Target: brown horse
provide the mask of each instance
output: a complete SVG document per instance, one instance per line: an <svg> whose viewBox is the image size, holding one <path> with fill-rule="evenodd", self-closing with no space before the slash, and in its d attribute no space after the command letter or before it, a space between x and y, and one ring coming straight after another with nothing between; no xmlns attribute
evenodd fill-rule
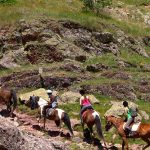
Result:
<svg viewBox="0 0 150 150"><path fill-rule="evenodd" d="M47 117L45 118L44 116L44 130L45 128L46 119L52 120L54 120L56 125L59 127L60 127L60 132L61 130L61 123L64 122L64 123L68 128L71 134L72 137L73 135L73 131L71 125L70 119L68 115L64 110L56 108L57 109L53 109L53 110L51 113L48 109L47 112ZM48 102L42 98L38 96L30 96L30 99L28 101L24 101L20 99L19 99L21 104L24 104L32 109L32 110L37 108L38 109L39 109L38 113L39 111L38 124L39 122L39 121L43 115L42 113L43 111L43 107L46 105L48 105Z"/></svg>
<svg viewBox="0 0 150 150"><path fill-rule="evenodd" d="M117 128L118 133L122 138L122 149L124 150L124 146L126 150L129 150L128 143L127 137L128 138L140 138L146 142L148 144L142 149L145 149L150 146L150 124L148 123L140 123L134 135L130 136L130 137L128 136L123 128L124 128L124 124L125 124L124 120L122 118L118 118L113 116L106 116L106 122L107 122L105 127L107 132L112 126L115 126L116 130ZM133 124L132 125L133 127Z"/></svg>
<svg viewBox="0 0 150 150"><path fill-rule="evenodd" d="M83 124L83 132L84 130L84 124L86 124L89 129L91 134L93 134L93 129L92 129L95 124L96 126L98 135L102 140L105 147L106 147L106 143L102 132L101 120L99 115L96 111L91 109L89 109L85 110L82 114Z"/></svg>
<svg viewBox="0 0 150 150"><path fill-rule="evenodd" d="M0 103L2 104L6 104L7 108L7 110L9 111L11 118L13 114L13 113L16 108L17 104L17 96L15 91L13 90L3 89L5 88L0 88ZM12 108L10 107L13 106Z"/></svg>

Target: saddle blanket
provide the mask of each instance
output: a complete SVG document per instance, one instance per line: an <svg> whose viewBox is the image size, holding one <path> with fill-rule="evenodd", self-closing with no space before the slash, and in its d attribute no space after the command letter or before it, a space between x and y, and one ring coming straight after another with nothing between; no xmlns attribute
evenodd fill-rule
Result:
<svg viewBox="0 0 150 150"><path fill-rule="evenodd" d="M52 108L50 108L46 110L46 116L49 116L53 113L54 109Z"/></svg>
<svg viewBox="0 0 150 150"><path fill-rule="evenodd" d="M141 123L142 122L136 122L138 123L134 123L131 128L131 131L137 131L138 128ZM125 127L126 123L124 123L123 128L125 131Z"/></svg>

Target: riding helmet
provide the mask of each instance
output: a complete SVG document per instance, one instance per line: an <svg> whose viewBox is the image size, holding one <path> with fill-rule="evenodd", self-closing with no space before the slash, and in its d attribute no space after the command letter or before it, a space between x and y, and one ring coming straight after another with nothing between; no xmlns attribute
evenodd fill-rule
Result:
<svg viewBox="0 0 150 150"><path fill-rule="evenodd" d="M47 90L47 94L52 94L52 90Z"/></svg>

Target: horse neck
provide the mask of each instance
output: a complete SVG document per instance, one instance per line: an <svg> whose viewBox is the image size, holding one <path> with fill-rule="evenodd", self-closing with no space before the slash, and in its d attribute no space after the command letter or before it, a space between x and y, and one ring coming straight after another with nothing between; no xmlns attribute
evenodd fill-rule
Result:
<svg viewBox="0 0 150 150"><path fill-rule="evenodd" d="M123 124L123 120L120 118L113 117L115 118L111 120L111 121L116 128L119 128L120 125Z"/></svg>
<svg viewBox="0 0 150 150"><path fill-rule="evenodd" d="M38 103L38 104L40 107L48 104L48 102L42 98L40 96Z"/></svg>

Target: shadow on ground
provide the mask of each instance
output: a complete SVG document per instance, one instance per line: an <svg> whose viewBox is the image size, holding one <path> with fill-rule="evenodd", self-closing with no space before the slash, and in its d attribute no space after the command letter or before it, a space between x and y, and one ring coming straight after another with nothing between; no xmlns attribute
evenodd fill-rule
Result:
<svg viewBox="0 0 150 150"><path fill-rule="evenodd" d="M91 144L95 146L97 146L98 150L106 150L104 149L109 150L118 150L118 148L114 146L109 146L106 148L101 145L103 144L101 144L99 139L97 138L91 137L90 132L87 128L84 130L84 137L83 141L89 144Z"/></svg>
<svg viewBox="0 0 150 150"><path fill-rule="evenodd" d="M7 109L3 109L0 111L0 115L4 117L10 117L10 113ZM12 118L17 117L15 116L17 115L13 114Z"/></svg>
<svg viewBox="0 0 150 150"><path fill-rule="evenodd" d="M40 125L33 125L32 127L33 129L47 133L48 133L49 136L54 137L60 136L61 137L70 138L71 137L69 133L63 134L65 133L57 131L51 130L47 130L49 131L44 130L43 127L38 126Z"/></svg>

